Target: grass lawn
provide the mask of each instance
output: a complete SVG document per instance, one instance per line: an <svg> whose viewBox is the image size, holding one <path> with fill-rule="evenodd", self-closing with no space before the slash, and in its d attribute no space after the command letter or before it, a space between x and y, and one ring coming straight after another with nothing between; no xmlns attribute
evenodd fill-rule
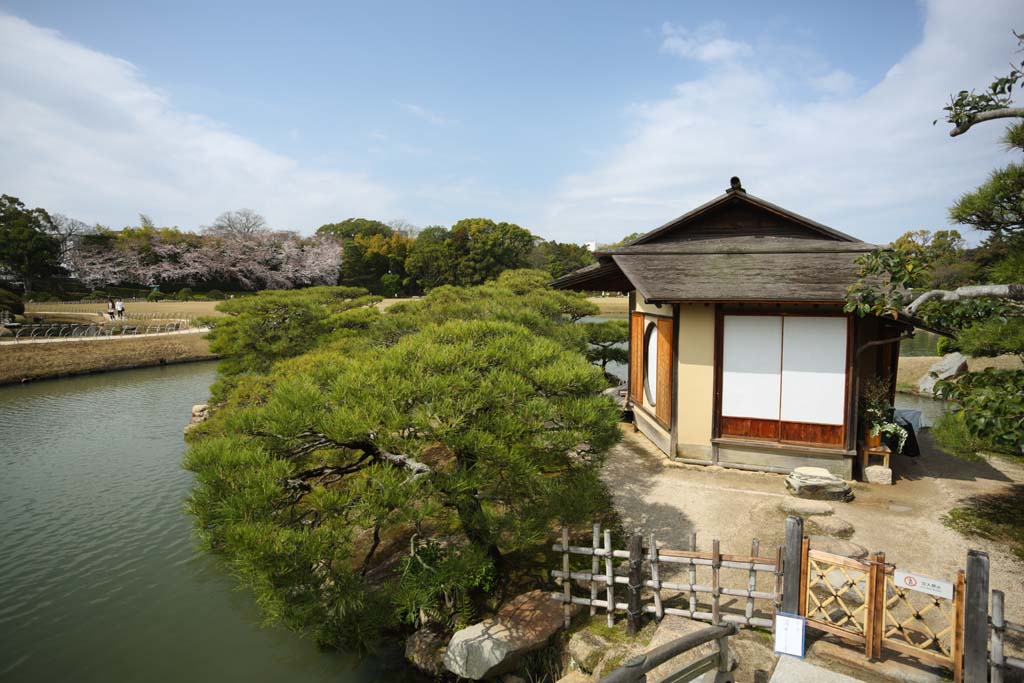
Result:
<svg viewBox="0 0 1024 683"><path fill-rule="evenodd" d="M18 382L24 379L40 379L100 371L157 365L162 361L168 363L213 358L204 335L197 333L149 337L113 337L108 339L31 344L5 344L0 347L0 384Z"/></svg>
<svg viewBox="0 0 1024 683"><path fill-rule="evenodd" d="M193 318L201 316L223 316L214 309L220 301L170 301L150 302L126 302L125 307L127 315L159 315L165 318ZM45 311L49 312L98 313L105 313L107 304L98 302L87 303L62 304L43 302L26 304L26 313Z"/></svg>

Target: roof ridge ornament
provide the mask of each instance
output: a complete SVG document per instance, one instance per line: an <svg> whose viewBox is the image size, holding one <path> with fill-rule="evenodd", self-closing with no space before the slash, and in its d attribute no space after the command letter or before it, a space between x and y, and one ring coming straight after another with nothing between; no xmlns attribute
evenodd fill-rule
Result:
<svg viewBox="0 0 1024 683"><path fill-rule="evenodd" d="M742 187L740 179L737 175L730 178L730 188L725 192L730 193L746 193L746 190Z"/></svg>

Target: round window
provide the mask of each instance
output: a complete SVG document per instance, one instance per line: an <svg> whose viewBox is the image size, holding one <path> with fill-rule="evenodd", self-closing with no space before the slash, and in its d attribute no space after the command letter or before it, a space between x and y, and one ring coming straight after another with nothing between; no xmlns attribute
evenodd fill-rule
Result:
<svg viewBox="0 0 1024 683"><path fill-rule="evenodd" d="M647 401L651 406L655 406L657 402L658 353L658 334L657 325L653 322L648 324L645 336L644 382L645 393Z"/></svg>

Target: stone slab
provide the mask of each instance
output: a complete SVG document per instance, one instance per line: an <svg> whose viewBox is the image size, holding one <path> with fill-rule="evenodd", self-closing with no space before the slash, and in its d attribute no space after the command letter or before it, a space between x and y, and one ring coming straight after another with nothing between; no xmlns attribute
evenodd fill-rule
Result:
<svg viewBox="0 0 1024 683"><path fill-rule="evenodd" d="M867 483L887 485L891 485L893 480L892 469L879 465L864 467L864 478Z"/></svg>
<svg viewBox="0 0 1024 683"><path fill-rule="evenodd" d="M832 516L809 516L807 521L811 531L815 531L823 535L839 538L846 539L852 536L855 530L854 526L846 520Z"/></svg>
<svg viewBox="0 0 1024 683"><path fill-rule="evenodd" d="M834 511L833 507L830 503L823 501L795 498L786 498L781 502L779 506L782 511L791 514L797 515L802 517L831 515Z"/></svg>
<svg viewBox="0 0 1024 683"><path fill-rule="evenodd" d="M779 659L769 683L863 683L862 680L832 671L804 660L788 656L784 656Z"/></svg>

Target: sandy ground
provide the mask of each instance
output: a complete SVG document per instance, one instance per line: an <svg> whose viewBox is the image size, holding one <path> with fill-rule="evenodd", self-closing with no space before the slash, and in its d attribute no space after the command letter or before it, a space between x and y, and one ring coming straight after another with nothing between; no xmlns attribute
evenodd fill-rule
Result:
<svg viewBox="0 0 1024 683"><path fill-rule="evenodd" d="M833 503L835 516L853 523L856 531L850 540L871 550L885 551L887 561L900 568L951 581L965 564L968 548L988 551L991 561L991 587L1006 592L1007 619L1024 623L1024 563L993 542L965 537L941 524L941 516L962 499L976 494L999 492L1024 479L1024 464L996 458L979 462L966 462L938 450L927 431L921 435L922 457L897 457L892 461L896 483L892 486L853 483L856 499L850 503ZM709 549L713 538L720 539L722 553L748 554L752 538L760 538L762 555L774 556L773 549L784 541L784 514L778 506L787 496L783 475L754 473L673 463L629 425L624 425L625 440L611 452L604 476L612 491L626 531L653 532L660 544L673 549L689 549L690 532L697 532L699 549Z"/></svg>
<svg viewBox="0 0 1024 683"><path fill-rule="evenodd" d="M214 309L220 301L163 301L157 302L125 302L126 312L130 315L157 315L167 318L193 318L201 316L219 316L224 315ZM29 315L33 312L59 312L92 313L106 310L106 304L101 302L63 304L48 302L26 303L26 311Z"/></svg>

